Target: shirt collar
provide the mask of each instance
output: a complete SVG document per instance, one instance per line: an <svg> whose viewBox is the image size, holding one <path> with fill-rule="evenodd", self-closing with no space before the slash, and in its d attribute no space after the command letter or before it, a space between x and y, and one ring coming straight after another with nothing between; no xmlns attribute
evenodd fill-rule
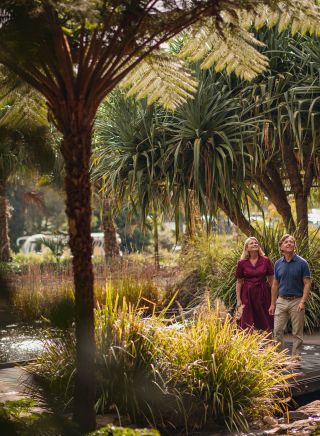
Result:
<svg viewBox="0 0 320 436"><path fill-rule="evenodd" d="M289 263L288 261L289 264L291 261L296 261L297 257L297 254L295 253ZM286 262L286 260L284 256L283 255L281 259L283 261L281 262Z"/></svg>

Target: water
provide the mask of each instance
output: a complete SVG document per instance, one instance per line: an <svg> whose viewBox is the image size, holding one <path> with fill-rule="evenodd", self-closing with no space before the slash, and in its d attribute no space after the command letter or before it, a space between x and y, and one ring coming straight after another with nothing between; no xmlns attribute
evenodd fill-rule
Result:
<svg viewBox="0 0 320 436"><path fill-rule="evenodd" d="M49 331L40 327L27 326L16 324L9 324L0 330L0 363L14 362L28 360L37 357L44 349L46 343L51 335Z"/></svg>

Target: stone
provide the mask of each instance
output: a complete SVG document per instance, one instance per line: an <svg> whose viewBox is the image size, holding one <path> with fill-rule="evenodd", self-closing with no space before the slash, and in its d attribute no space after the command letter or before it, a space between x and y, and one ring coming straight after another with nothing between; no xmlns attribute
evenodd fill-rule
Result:
<svg viewBox="0 0 320 436"><path fill-rule="evenodd" d="M96 418L97 428L104 427L108 425L109 424L115 424L113 423L117 422L118 418L116 414L107 414L103 415L97 415Z"/></svg>
<svg viewBox="0 0 320 436"><path fill-rule="evenodd" d="M309 418L310 419L299 420L292 423L286 424L282 424L279 426L282 431L282 433L277 433L280 434L287 434L306 435L310 435L316 427L317 423L311 419Z"/></svg>
<svg viewBox="0 0 320 436"><path fill-rule="evenodd" d="M268 435L281 434L282 431L280 427L278 426L276 427L275 427L271 429L264 431L263 435Z"/></svg>
<svg viewBox="0 0 320 436"><path fill-rule="evenodd" d="M303 411L298 409L298 410L293 411L289 411L288 415L289 417L289 421L290 423L296 421L306 419L308 419L309 415Z"/></svg>
<svg viewBox="0 0 320 436"><path fill-rule="evenodd" d="M278 424L278 420L275 418L271 416L265 416L263 419L264 424L270 426L276 426Z"/></svg>
<svg viewBox="0 0 320 436"><path fill-rule="evenodd" d="M305 413L308 416L320 416L320 400L316 400L306 405L302 406L297 409L297 411Z"/></svg>

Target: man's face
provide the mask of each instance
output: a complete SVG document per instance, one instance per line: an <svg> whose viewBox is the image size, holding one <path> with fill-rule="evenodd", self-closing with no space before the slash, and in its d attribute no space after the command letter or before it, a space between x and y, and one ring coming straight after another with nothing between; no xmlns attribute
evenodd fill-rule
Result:
<svg viewBox="0 0 320 436"><path fill-rule="evenodd" d="M295 248L295 241L291 236L287 238L282 242L280 249L281 247L281 251L285 254L291 254L294 252Z"/></svg>

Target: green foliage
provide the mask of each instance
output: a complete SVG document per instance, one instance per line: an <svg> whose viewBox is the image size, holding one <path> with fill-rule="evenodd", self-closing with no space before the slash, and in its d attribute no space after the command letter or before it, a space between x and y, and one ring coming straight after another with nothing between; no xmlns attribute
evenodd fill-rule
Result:
<svg viewBox="0 0 320 436"><path fill-rule="evenodd" d="M57 235L54 239L45 238L45 236L41 241L41 243L49 249L54 257L55 261L60 264L61 255L62 256L65 250L65 249L68 245L68 241L66 237L61 235L61 236Z"/></svg>
<svg viewBox="0 0 320 436"><path fill-rule="evenodd" d="M36 406L36 401L29 399L20 399L22 400L7 401L4 403L0 403L0 426L1 434L8 436L27 436L31 435L44 436L58 436L64 434L70 436L79 436L79 432L77 432L73 424L66 418L44 411L42 413L34 412L33 408Z"/></svg>
<svg viewBox="0 0 320 436"><path fill-rule="evenodd" d="M214 239L209 237L203 236L193 241L188 245L189 249L182 255L181 262L186 265L193 265L193 278L196 270L199 278L198 290L197 297L199 302L203 298L205 290L209 290L213 300L218 299L222 300L231 312L236 306L236 297L235 286L236 280L235 275L237 263L240 258L242 252L243 246L241 242L227 249L216 244ZM305 238L299 241L297 251L297 253L309 262L313 279L310 295L306 305L305 328L310 331L320 327L319 313L320 309L320 244L318 231L314 231L310 234L309 239ZM266 255L270 258L273 263L280 257L278 242L285 232L282 226L273 224L271 223L265 223L258 229L260 237L259 241ZM187 271L185 282L191 281Z"/></svg>
<svg viewBox="0 0 320 436"><path fill-rule="evenodd" d="M140 215L137 213L132 216L129 208L124 207L116 214L115 221L117 228L117 232L119 235L121 240L120 244L120 248L123 253L128 253L146 251L150 248L151 243L152 231L149 224L147 219L146 225L142 228L141 224L142 220Z"/></svg>
<svg viewBox="0 0 320 436"><path fill-rule="evenodd" d="M281 411L286 403L287 381L290 377L283 370L287 358L284 353L277 352L275 346L261 334L239 331L229 317L223 319L208 305L190 322L170 326L163 313L145 318L139 304L135 306L108 290L105 308L98 308L96 312L97 374L97 409L105 413L111 408L116 409L120 415L129 415L133 423L174 431L192 431L221 423L232 429L245 429L254 417ZM55 400L55 404L68 406L71 399L74 374L75 341L72 335L48 345L46 351L28 370L40 380L40 386L46 386L46 395Z"/></svg>
<svg viewBox="0 0 320 436"><path fill-rule="evenodd" d="M144 307L146 311L151 312L161 303L162 295L161 291L157 285L152 280L147 278L143 279L137 279L127 276L111 279L106 284L106 299L110 293L117 296L120 302L125 301L135 307L139 306L140 308Z"/></svg>
<svg viewBox="0 0 320 436"><path fill-rule="evenodd" d="M112 425L108 425L108 426L100 429L92 433L90 433L90 436L160 436L160 434L157 430L151 429L134 429L130 428L118 427Z"/></svg>
<svg viewBox="0 0 320 436"><path fill-rule="evenodd" d="M17 287L11 298L11 300L13 307L21 321L27 322L31 323L40 319L50 321L51 324L60 328L66 328L71 326L74 321L74 296L73 287L71 286L55 283L52 288L44 288L43 286L39 286L36 288L25 283Z"/></svg>

